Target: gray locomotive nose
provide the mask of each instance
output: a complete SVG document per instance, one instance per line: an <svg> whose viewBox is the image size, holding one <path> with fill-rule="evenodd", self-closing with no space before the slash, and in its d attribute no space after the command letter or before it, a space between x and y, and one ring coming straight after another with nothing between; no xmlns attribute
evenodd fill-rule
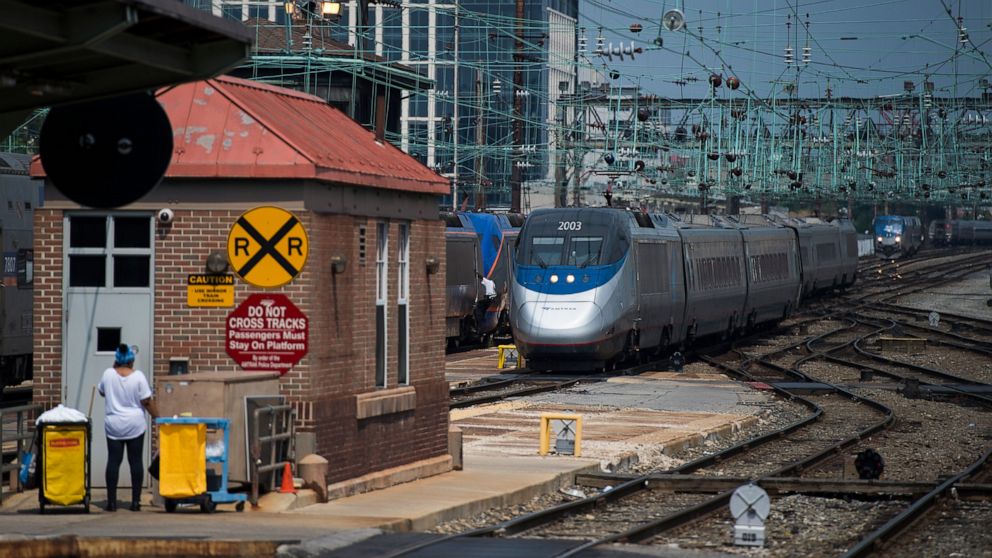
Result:
<svg viewBox="0 0 992 558"><path fill-rule="evenodd" d="M515 318L517 322L517 335L522 342L556 345L581 344L601 339L605 333L605 323L601 309L595 302L538 302L522 303Z"/></svg>

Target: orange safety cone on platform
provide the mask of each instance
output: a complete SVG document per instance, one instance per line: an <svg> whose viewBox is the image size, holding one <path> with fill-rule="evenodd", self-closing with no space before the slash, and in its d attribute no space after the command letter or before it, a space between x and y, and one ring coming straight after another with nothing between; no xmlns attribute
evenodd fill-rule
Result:
<svg viewBox="0 0 992 558"><path fill-rule="evenodd" d="M279 492L282 493L297 493L294 487L293 478L289 462L286 462L283 471L281 485Z"/></svg>

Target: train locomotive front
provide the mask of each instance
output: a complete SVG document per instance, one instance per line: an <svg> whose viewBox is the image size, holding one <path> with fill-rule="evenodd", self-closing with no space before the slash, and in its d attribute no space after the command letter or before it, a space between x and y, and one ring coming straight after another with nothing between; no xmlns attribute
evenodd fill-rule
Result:
<svg viewBox="0 0 992 558"><path fill-rule="evenodd" d="M578 208L537 210L529 217L520 233L511 293L511 322L515 344L532 369L585 369L605 367L624 351L635 318L636 306L636 272L629 256L631 241L629 231L630 218L624 211Z"/></svg>
<svg viewBox="0 0 992 558"><path fill-rule="evenodd" d="M882 215L876 217L873 222L873 230L875 242L875 253L882 257L907 257L913 255L920 247L922 243L922 229L919 219L912 216Z"/></svg>

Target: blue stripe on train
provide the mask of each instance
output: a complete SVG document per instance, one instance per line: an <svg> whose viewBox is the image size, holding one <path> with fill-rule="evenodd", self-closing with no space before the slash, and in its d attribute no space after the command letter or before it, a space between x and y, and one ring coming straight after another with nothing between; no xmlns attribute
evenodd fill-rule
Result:
<svg viewBox="0 0 992 558"><path fill-rule="evenodd" d="M575 266L549 266L545 268L533 265L517 265L515 275L517 283L529 290L543 294L558 295L565 295L583 292L601 286L606 283L618 273L626 260L626 256L615 263L601 266L590 266L583 268ZM574 277L573 283L568 283L567 278L569 274ZM551 283L552 276L557 276L557 282Z"/></svg>

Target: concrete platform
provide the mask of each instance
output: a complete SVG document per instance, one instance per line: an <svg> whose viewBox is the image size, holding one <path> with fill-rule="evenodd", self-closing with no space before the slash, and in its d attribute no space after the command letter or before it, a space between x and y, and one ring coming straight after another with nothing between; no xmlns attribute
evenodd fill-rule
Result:
<svg viewBox="0 0 992 558"><path fill-rule="evenodd" d="M0 510L0 557L29 544L56 544L61 550L34 553L38 556L92 554L96 544L106 555L126 555L128 549L159 556L200 554L222 556L272 556L278 544L311 542L322 554L389 533L423 531L449 520L468 517L495 507L514 505L571 484L574 474L612 470L634 461L648 459L658 462L659 456L710 437L750 427L770 395L714 373L703 365L692 365L680 374L662 371L579 385L567 391L452 412L452 424L461 428L464 435L464 469L314 505L312 493L267 496L262 511L237 512L222 505L217 514L203 515L195 508L168 514L161 508L147 505L139 512L103 513L104 492L94 489L92 514L77 513L73 508L39 516L36 492L15 495ZM564 411L583 414L584 430L581 456L538 456L540 414ZM493 350L458 360L450 376L483 375L495 369L496 354ZM283 547L283 555L306 555L305 546ZM183 541L171 555L166 541Z"/></svg>

